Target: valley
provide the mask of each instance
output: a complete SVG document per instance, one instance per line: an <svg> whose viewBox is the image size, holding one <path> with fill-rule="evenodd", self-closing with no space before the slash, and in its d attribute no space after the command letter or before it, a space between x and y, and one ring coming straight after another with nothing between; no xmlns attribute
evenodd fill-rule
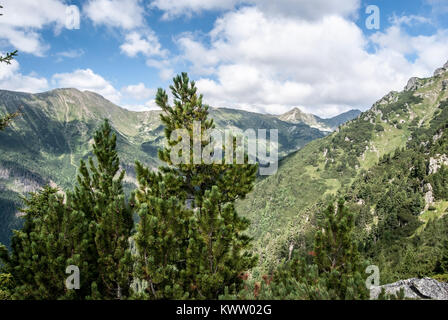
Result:
<svg viewBox="0 0 448 320"><path fill-rule="evenodd" d="M30 94L0 90L0 113L14 112L19 108L22 113L7 130L0 132L0 242L8 244L12 230L20 227L20 197L37 190L47 184L62 189L71 188L75 180L80 160L86 160L91 154L92 135L102 121L108 118L117 134L118 148L122 168L126 169L125 187L128 192L136 187L134 161L139 161L153 168L157 168L160 163L156 152L164 145L163 128L160 119L160 111L132 112L115 105L96 93L71 89L58 89L38 94ZM322 131L302 122L289 123L281 120L275 116L253 113L232 109L219 109L211 108L211 115L218 129L244 130L249 129L278 129L278 144L280 158L300 149L313 140L324 137L328 132Z"/></svg>

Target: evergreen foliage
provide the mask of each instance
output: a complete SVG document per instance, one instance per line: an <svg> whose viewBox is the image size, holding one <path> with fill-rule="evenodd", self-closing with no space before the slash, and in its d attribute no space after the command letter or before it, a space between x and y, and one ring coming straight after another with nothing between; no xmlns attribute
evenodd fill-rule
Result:
<svg viewBox="0 0 448 320"><path fill-rule="evenodd" d="M307 253L308 257L303 255L283 262L269 276L264 274L262 281L247 281L243 289L237 295L227 293L220 298L227 299L239 299L310 300L345 300L368 299L369 295L363 274L366 266L358 250L353 233L354 229L354 217L344 205L344 201L340 200L336 209L332 203L324 212L324 217L321 229L315 235L314 250Z"/></svg>
<svg viewBox="0 0 448 320"><path fill-rule="evenodd" d="M74 192L69 192L66 197L58 194L56 189L47 187L25 199L24 226L22 230L15 232L12 241L12 249L10 255L3 246L1 258L4 264L4 271L11 274L15 283L12 299L121 299L128 296L132 273L132 260L128 241L133 225L131 209L125 201L122 183L124 172L119 173L119 162L116 150L116 135L112 134L110 124L106 121L95 135L93 148L97 164L90 158L90 172L84 162L81 163L78 184ZM79 267L81 281L79 290L68 290L65 285L66 268L71 265Z"/></svg>
<svg viewBox="0 0 448 320"><path fill-rule="evenodd" d="M129 240L133 226L132 209L126 202L125 195L123 189L124 170L120 171L120 166L116 146L116 136L106 119L100 130L95 133L93 151L96 161L96 165L93 158L89 158L89 171L85 162L81 161L78 179L78 186L76 186L70 203L73 209L83 213L90 222L92 254L88 255L90 272L93 274L97 273L98 280L92 282L93 292L93 298L112 299L120 299L129 295L129 289L132 272L132 261Z"/></svg>
<svg viewBox="0 0 448 320"><path fill-rule="evenodd" d="M137 163L137 176L140 187L136 205L141 219L136 238L140 264L137 273L149 284L144 293L150 298L167 298L176 297L204 299L213 299L223 293L226 287L236 290L241 286L240 274L254 266L256 259L248 252L250 240L244 233L250 222L237 214L233 202L244 197L252 188L256 177L257 165L247 164L247 155L245 164L207 164L201 159L199 163L194 163L192 147L189 154L178 154L188 160L178 164L172 163L171 151L180 141L171 137L171 133L177 129L186 129L189 135L190 146L193 146L193 125L195 121L199 122L202 132L214 128L213 120L208 120L208 107L202 103L202 95L198 95L195 83L189 80L187 73L174 77L174 83L170 88L175 101L173 106L168 105L168 95L160 88L157 94L156 101L163 111L161 119L165 127L165 133L168 143L167 147L159 151L159 158L167 164L159 169L161 173L151 173ZM200 137L201 150L212 142ZM161 270L156 275L155 270Z"/></svg>
<svg viewBox="0 0 448 320"><path fill-rule="evenodd" d="M350 213L344 205L344 200L339 200L337 208L332 205L329 206L324 213L325 217L321 230L317 232L315 240L315 261L320 275L323 275L327 280L328 291L333 298L340 299L366 299L368 295L363 275L366 265L362 264L362 259L359 252L353 235L354 225L354 215Z"/></svg>

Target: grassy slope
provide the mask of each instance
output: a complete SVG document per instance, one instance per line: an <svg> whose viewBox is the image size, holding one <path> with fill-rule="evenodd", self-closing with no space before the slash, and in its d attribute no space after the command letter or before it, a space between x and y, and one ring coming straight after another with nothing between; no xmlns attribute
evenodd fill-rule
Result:
<svg viewBox="0 0 448 320"><path fill-rule="evenodd" d="M245 200L238 202L238 211L246 216L253 222L249 234L255 238L255 250L260 256L261 269L272 267L287 251L290 243L300 243L302 238L307 236L307 232L314 218L314 212L333 195L350 185L363 169L367 169L376 164L381 156L404 146L415 128L427 126L438 106L439 102L447 97L447 92L442 90L442 81L448 79L448 72L442 76L424 80L424 85L413 94L422 98L420 103L410 93L391 93L376 103L371 110L363 113L360 117L345 124L336 132L322 139L313 141L301 150L285 159L276 174L258 182L253 192ZM385 131L376 130L380 125Z"/></svg>

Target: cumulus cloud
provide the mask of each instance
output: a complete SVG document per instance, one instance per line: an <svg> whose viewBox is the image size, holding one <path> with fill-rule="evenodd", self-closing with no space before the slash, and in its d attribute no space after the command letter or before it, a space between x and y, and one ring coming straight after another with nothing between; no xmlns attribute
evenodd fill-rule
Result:
<svg viewBox="0 0 448 320"><path fill-rule="evenodd" d="M304 106L307 111L323 116L331 116L351 108L365 109L391 90L401 90L411 76L428 76L448 59L448 37L445 30L431 36L411 36L403 30L403 24L409 25L412 21L425 22L415 18L399 19L388 29L367 38L354 22L339 15L328 15L317 21L284 17L274 19L256 7L246 7L229 12L217 20L206 42L187 33L176 39L185 60L191 64L191 72L201 79L196 83L210 105L221 107L232 107L277 114L285 112L296 106ZM407 60L408 55L416 55L415 61ZM375 47L374 51L368 50L372 43Z"/></svg>
<svg viewBox="0 0 448 320"><path fill-rule="evenodd" d="M207 10L225 10L232 9L241 0L209 0L205 1L201 0L156 0L151 2L151 7L164 11L163 19L169 19L184 15L190 16Z"/></svg>
<svg viewBox="0 0 448 320"><path fill-rule="evenodd" d="M360 5L360 0L340 0L336 1L320 0L274 0L210 0L206 1L198 0L156 0L151 3L151 6L160 10L164 11L163 19L170 19L184 15L190 16L208 10L229 10L235 8L236 5L243 5L255 6L265 13L272 15L280 14L281 15L298 17L309 20L315 20L327 15L335 15L345 16L352 15L356 12Z"/></svg>
<svg viewBox="0 0 448 320"><path fill-rule="evenodd" d="M146 102L147 103L136 105L124 105L123 108L133 111L138 112L143 112L153 110L160 110L160 109L156 104L154 100L150 100Z"/></svg>
<svg viewBox="0 0 448 320"><path fill-rule="evenodd" d="M128 30L144 26L144 9L141 0L89 0L83 7L83 11L92 22L97 25L105 25L111 27L116 27Z"/></svg>
<svg viewBox="0 0 448 320"><path fill-rule="evenodd" d="M41 0L37 1L19 0L5 0L1 3L4 8L2 10L3 16L0 17L0 39L4 39L12 46L22 52L30 53L39 56L43 56L48 49L50 47L42 41L41 36L39 32L46 26L53 26L57 32L65 25L65 16L67 7L62 0Z"/></svg>
<svg viewBox="0 0 448 320"><path fill-rule="evenodd" d="M158 56L163 57L167 55L167 51L163 49L156 35L153 31L148 30L142 34L138 32L132 32L126 35L125 39L125 43L120 46L121 51L127 55L133 57L140 53L147 57Z"/></svg>
<svg viewBox="0 0 448 320"><path fill-rule="evenodd" d="M129 57L136 57L140 55L144 56L148 61L147 65L158 69L161 79L165 80L167 76L173 73L172 68L167 66L167 58L169 51L163 48L156 33L149 27L145 19L145 9L143 0L89 0L83 9L87 16L92 20L95 25L102 25L113 28L117 28L121 33L124 39L120 47L121 52Z"/></svg>
<svg viewBox="0 0 448 320"><path fill-rule="evenodd" d="M113 102L119 104L121 97L121 93L114 88L112 84L101 76L95 73L90 69L78 69L73 72L69 73L62 73L54 74L52 78L52 82L56 87L67 88L75 88L81 90L86 90L95 92L103 96L107 99Z"/></svg>
<svg viewBox="0 0 448 320"><path fill-rule="evenodd" d="M20 72L20 67L17 61L13 60L10 65L4 64L0 64L0 86L2 89L14 91L28 92L32 93L41 92L48 89L48 83L46 79L39 77L32 73L27 75L25 75Z"/></svg>
<svg viewBox="0 0 448 320"><path fill-rule="evenodd" d="M129 85L123 88L122 88L121 92L127 96L137 100L145 100L150 98L150 97L155 95L156 91L155 89L147 88L144 83L139 83L135 85Z"/></svg>
<svg viewBox="0 0 448 320"><path fill-rule="evenodd" d="M175 72L172 66L178 58L166 59L158 59L160 60L150 58L146 61L146 65L150 67L152 67L158 69L160 79L164 81L170 80L174 75Z"/></svg>
<svg viewBox="0 0 448 320"><path fill-rule="evenodd" d="M83 56L85 52L83 49L69 49L71 50L62 51L55 54L58 56L68 58L77 58Z"/></svg>
<svg viewBox="0 0 448 320"><path fill-rule="evenodd" d="M328 15L337 15L345 17L355 15L360 5L360 0L341 0L337 1L319 0L315 0L311 1L307 0L278 0L274 1L268 0L252 0L251 2L257 6L260 10L267 14L278 14L286 16L292 16L301 18L307 20L318 20Z"/></svg>

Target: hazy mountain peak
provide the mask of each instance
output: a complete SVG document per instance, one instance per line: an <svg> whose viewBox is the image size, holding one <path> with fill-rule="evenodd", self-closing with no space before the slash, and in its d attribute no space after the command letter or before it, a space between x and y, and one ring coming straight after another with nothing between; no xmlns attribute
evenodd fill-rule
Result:
<svg viewBox="0 0 448 320"><path fill-rule="evenodd" d="M282 115L278 116L279 119L286 122L295 123L293 124L303 123L308 125L319 130L329 132L334 130L340 125L344 123L357 117L361 112L360 110L350 110L346 112L331 118L325 119L320 118L312 114L307 113L303 112L300 108L296 107Z"/></svg>

